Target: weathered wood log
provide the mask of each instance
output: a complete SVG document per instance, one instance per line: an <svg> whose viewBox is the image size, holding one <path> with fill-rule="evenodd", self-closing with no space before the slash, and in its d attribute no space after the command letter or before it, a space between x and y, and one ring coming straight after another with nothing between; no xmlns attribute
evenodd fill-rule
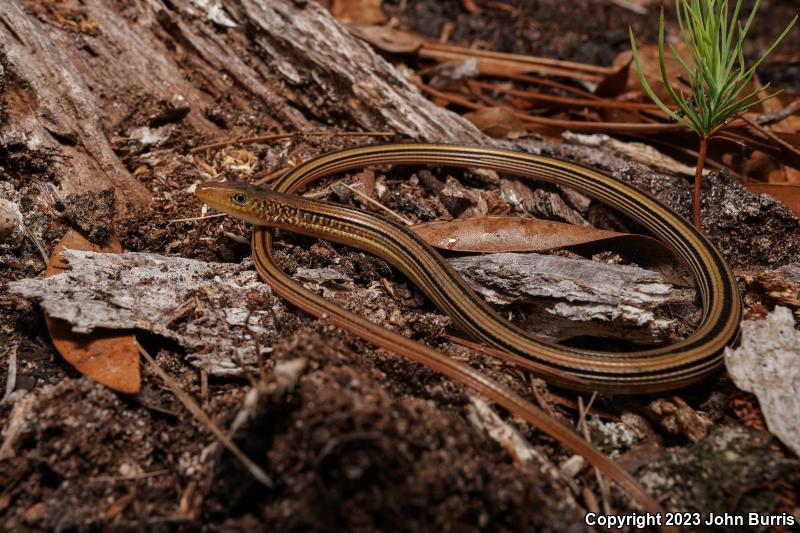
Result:
<svg viewBox="0 0 800 533"><path fill-rule="evenodd" d="M147 190L129 174L113 151L108 140L109 123L100 118L110 109L93 94L92 74L107 75L103 68L95 72L88 60L92 48L82 51L72 43L73 34L36 19L16 0L8 0L0 14L0 41L3 45L0 60L0 85L3 99L4 122L0 142L0 149L10 152L26 151L29 158L37 157L47 160L47 172L55 176L65 192L97 191L111 187L118 190L119 207L124 211L129 206L146 204L149 198ZM129 64L119 63L120 70L129 68ZM116 79L123 83L128 76Z"/></svg>
<svg viewBox="0 0 800 533"><path fill-rule="evenodd" d="M69 14L86 22L77 29L45 8L27 9L21 0L7 0L0 16L0 91L4 84L5 118L0 149L33 152L48 160L47 165L66 193L115 187L120 208L146 204L150 194L128 171L110 146L111 134L127 140L142 135L141 128L155 128L182 121L199 135L220 137L232 133L208 118L210 107L224 100L228 111L246 116L256 109L267 109L274 120L260 125L263 130L301 131L335 124L340 129L389 130L413 139L446 142L486 142L484 137L472 124L430 103L393 68L366 45L345 31L322 7L313 2L239 0L221 5L180 0L164 3L153 0L138 0L123 9L112 3L91 0Z"/></svg>

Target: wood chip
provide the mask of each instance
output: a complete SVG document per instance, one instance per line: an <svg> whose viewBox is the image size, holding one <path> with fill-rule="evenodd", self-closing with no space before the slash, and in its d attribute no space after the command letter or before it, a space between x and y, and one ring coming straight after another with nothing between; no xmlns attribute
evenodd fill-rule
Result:
<svg viewBox="0 0 800 533"><path fill-rule="evenodd" d="M489 301L497 305L528 304L537 307L530 310L525 322L531 325L531 333L548 340L559 340L577 335L618 336L639 343L651 344L665 341L677 323L674 318L661 318L655 313L659 307L672 304L692 304L695 294L694 290L677 288L666 281L663 276L655 272L628 265L613 265L587 260L531 253L504 253L452 258L448 261L465 279L470 286Z"/></svg>
<svg viewBox="0 0 800 533"><path fill-rule="evenodd" d="M790 310L779 306L763 320L742 322L742 341L737 349L725 349L725 363L731 378L738 387L757 396L769 430L796 454L800 455L800 331L795 330L795 321Z"/></svg>

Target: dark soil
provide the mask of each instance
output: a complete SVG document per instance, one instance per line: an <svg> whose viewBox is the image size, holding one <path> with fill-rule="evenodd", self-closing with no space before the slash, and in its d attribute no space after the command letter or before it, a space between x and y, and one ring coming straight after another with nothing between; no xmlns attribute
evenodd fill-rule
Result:
<svg viewBox="0 0 800 533"><path fill-rule="evenodd" d="M597 510L599 490L593 469L583 466L569 482L552 478L537 460L523 463L470 421L470 393L432 371L375 348L295 309L283 320L283 338L275 343L253 415L233 434L238 444L272 476L274 488L261 487L180 404L151 369L143 364L144 391L135 397L121 396L81 376L52 349L39 308L7 291L5 282L41 275L45 267L35 247L20 233L0 247L0 383L6 382L10 349L18 358L15 396L0 405L3 438L14 432L10 453L0 450L0 527L5 530L299 530L415 531L446 530L583 531L585 510ZM187 124L185 107L120 90L106 96L104 112L122 119L107 124L108 136L122 163L153 195L149 208L121 216L109 194L86 194L51 203L40 184L52 182L58 155L15 144L0 147L0 180L3 196L19 204L25 221L51 251L71 223L98 240L116 232L125 249L214 261L239 262L249 256L249 227L229 218L176 222L201 215L201 203L186 189L205 179L256 179L293 162L363 142L323 137L224 148L193 155L190 148L219 139ZM386 2L387 11L417 31L438 37L444 20L456 22L451 41L469 45L482 40L487 48L605 64L628 46L628 24L643 41L655 38L655 20L597 0L510 2L521 10L517 17L487 6L480 15L470 15L457 0L409 0L401 13L398 2ZM385 295L403 318L383 324L424 341L474 366L572 424L578 420L576 393L549 390L540 380L447 340L449 322L389 264L359 252L282 233L276 247L279 262L289 273L300 267L332 267L365 285L384 282L393 289ZM756 441L764 452L747 494L767 513L798 509L798 493L780 480L795 479L800 463L766 432L756 402L721 376L678 394L720 431L732 428L746 454ZM647 407L655 398L599 398L593 406L609 422L635 417L643 435L635 444L608 449L629 465L648 464L669 483L671 471L720 469L708 445L691 445L685 434L666 431ZM491 214L514 212L486 179L465 172L375 169L373 178L387 186L384 205L415 221L457 217L470 205L443 203L432 191L449 180L483 191ZM158 361L222 428L230 428L252 385L245 379L211 379L206 388L201 373L186 362L180 349L154 337L141 339ZM263 133L281 113L268 108L241 113L234 101L247 93L205 104L202 115L228 136ZM21 3L83 49L83 32L96 31L82 15L81 2L58 2L55 9L31 0ZM719 471L720 485L682 492L668 500L674 507L727 511L741 470ZM758 47L769 40L797 8L797 2L771 2L753 30ZM557 443L512 418L508 420L551 464L559 465L571 455ZM797 59L790 69L774 63L764 66L765 79L800 91ZM295 383L280 385L273 369L280 361L307 361ZM373 209L339 189L322 184L310 192L317 197ZM637 511L625 495L613 489L606 503L617 513ZM135 132L146 126L159 138L154 145L143 141ZM800 42L798 31L780 49L789 54ZM349 305L363 312L375 311L357 300ZM346 182L364 182L357 173ZM760 295L754 303L773 303Z"/></svg>

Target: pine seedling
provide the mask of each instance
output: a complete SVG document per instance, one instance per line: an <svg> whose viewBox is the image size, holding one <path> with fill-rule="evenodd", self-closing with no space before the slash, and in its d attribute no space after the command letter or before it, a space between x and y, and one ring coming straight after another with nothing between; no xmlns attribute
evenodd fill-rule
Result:
<svg viewBox="0 0 800 533"><path fill-rule="evenodd" d="M688 96L672 87L667 73L665 57L665 25L663 1L660 14L658 46L660 69L664 84L676 109L671 108L658 97L644 76L632 29L630 35L633 57L642 86L648 95L668 116L696 132L699 137L698 158L694 182L693 203L694 225L701 228L700 194L702 177L709 139L749 108L777 95L779 90L759 99L759 94L767 89L768 84L749 92L745 91L756 74L756 70L773 51L798 21L796 15L766 52L749 69L744 63L743 44L760 4L760 0L756 1L744 24L739 20L742 0L738 0L729 18L728 0L676 0L676 13L681 38L689 51L694 67L670 44L670 50L685 71L685 78L691 92Z"/></svg>

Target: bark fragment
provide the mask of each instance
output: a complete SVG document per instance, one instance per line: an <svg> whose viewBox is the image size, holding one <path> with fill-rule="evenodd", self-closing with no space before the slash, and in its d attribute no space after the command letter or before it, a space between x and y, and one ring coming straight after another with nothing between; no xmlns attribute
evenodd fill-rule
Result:
<svg viewBox="0 0 800 533"><path fill-rule="evenodd" d="M695 290L676 287L666 281L661 274L633 266L617 265L550 255L503 253L453 258L449 262L465 279L472 288L491 302L502 306L530 304L525 322L536 335L548 340L558 340L577 335L617 336L637 343L654 344L672 337L679 325L678 320L658 311L671 304L691 304L695 296Z"/></svg>
<svg viewBox="0 0 800 533"><path fill-rule="evenodd" d="M726 348L725 361L729 373L738 387L757 396L769 430L798 455L800 455L800 333L794 327L795 321L789 309L779 306L763 320L742 322L742 341L737 349Z"/></svg>
<svg viewBox="0 0 800 533"><path fill-rule="evenodd" d="M141 253L109 254L67 250L61 255L71 266L70 272L42 279L28 279L7 284L11 292L38 301L50 316L70 322L73 332L88 333L98 328L117 329L139 329L155 333L176 341L186 349L190 360L213 375L241 375L243 368L254 369L257 363L254 333L268 340L275 334L275 318L286 310L281 302L274 299L268 286L261 282L248 263L241 265L213 263Z"/></svg>

